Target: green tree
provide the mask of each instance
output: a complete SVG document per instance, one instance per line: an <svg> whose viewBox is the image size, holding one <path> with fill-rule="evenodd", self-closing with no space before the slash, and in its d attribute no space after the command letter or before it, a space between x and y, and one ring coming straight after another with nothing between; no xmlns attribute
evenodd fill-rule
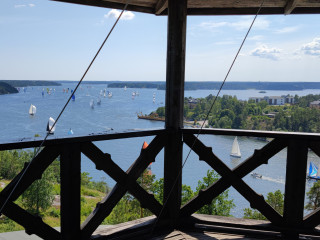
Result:
<svg viewBox="0 0 320 240"><path fill-rule="evenodd" d="M221 194L217 197L212 200L211 203L204 206L197 213L213 215L226 216L230 216L230 210L235 207L233 200L229 200L228 197L228 189ZM198 181L198 185L196 189L196 194L199 194L200 191L209 187L210 186L219 179L219 175L213 170L209 170L207 171L207 175L208 176L204 177L202 181Z"/></svg>
<svg viewBox="0 0 320 240"><path fill-rule="evenodd" d="M22 195L22 205L33 214L40 215L40 210L45 211L51 206L54 198L54 194L53 193L54 187L53 183L55 178L52 169L50 167L46 169L42 175L41 179L35 181Z"/></svg>
<svg viewBox="0 0 320 240"><path fill-rule="evenodd" d="M280 190L278 190L273 193L274 192L269 192L267 196L266 202L270 204L270 206L274 208L279 214L283 214L284 198L284 194L282 194ZM266 217L256 210L252 210L251 208L245 208L244 211L244 215L243 217L247 219L251 219L266 220Z"/></svg>
<svg viewBox="0 0 320 240"><path fill-rule="evenodd" d="M316 181L307 193L308 202L306 206L304 207L308 210L313 210L317 209L320 205L320 181Z"/></svg>

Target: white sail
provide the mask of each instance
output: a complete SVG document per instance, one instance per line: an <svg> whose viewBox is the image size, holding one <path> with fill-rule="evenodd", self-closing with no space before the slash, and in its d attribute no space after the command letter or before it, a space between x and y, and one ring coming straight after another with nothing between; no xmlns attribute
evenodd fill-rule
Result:
<svg viewBox="0 0 320 240"><path fill-rule="evenodd" d="M51 116L48 121L47 127L47 131L51 134L54 134L55 128L55 124L54 126L55 122L55 121Z"/></svg>
<svg viewBox="0 0 320 240"><path fill-rule="evenodd" d="M237 139L237 137L235 137L232 147L232 149L230 155L234 157L239 157L240 159L241 155L241 154L239 146Z"/></svg>
<svg viewBox="0 0 320 240"><path fill-rule="evenodd" d="M35 106L31 104L30 108L29 109L29 113L30 115L34 115L36 112L36 107Z"/></svg>
<svg viewBox="0 0 320 240"><path fill-rule="evenodd" d="M91 100L90 102L90 106L93 110L94 106L94 100Z"/></svg>

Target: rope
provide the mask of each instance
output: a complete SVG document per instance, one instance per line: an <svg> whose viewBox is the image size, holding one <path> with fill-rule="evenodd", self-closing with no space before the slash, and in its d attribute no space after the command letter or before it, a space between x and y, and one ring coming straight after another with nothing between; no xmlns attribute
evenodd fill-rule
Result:
<svg viewBox="0 0 320 240"><path fill-rule="evenodd" d="M102 43L100 47L81 78L73 92L60 112L54 123L39 146L35 152L33 157L22 173L20 177L10 193L1 207L0 211L0 215L9 200L25 174L29 168L29 167L34 160L36 156L37 156L45 142L50 134L51 131L55 126L63 113L71 100L73 96L82 82L92 65L102 49L120 19L127 7L129 2L129 0L127 0L127 1L123 9L113 25L108 34Z"/></svg>
<svg viewBox="0 0 320 240"><path fill-rule="evenodd" d="M184 162L183 163L181 168L177 176L165 202L164 203L162 208L151 230L150 235L151 237L152 235L154 230L160 218L171 195L173 191L173 189L177 183L179 178L186 163L196 142L199 138L199 136L204 126L204 125L208 118L210 113L211 112L222 89L234 65L246 40L252 28L254 23L262 8L263 4L265 0L262 0L262 1L258 10L246 34L237 52L231 64L223 81L221 85L211 106L206 115L206 117L202 124L190 149Z"/></svg>

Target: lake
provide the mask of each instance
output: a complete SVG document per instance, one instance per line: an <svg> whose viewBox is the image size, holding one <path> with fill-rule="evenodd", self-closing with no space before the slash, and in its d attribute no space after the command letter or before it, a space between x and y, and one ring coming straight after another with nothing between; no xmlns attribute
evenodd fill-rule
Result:
<svg viewBox="0 0 320 240"><path fill-rule="evenodd" d="M149 114L160 106L164 106L165 98L165 91L153 89L108 89L106 84L96 84L92 85L82 84L75 95L75 101L71 101L56 126L55 134L49 138L67 137L69 129L73 130L75 136L104 133L111 133L134 130L144 130L164 127L164 122L142 120L137 118L137 113ZM64 93L63 89L74 89L77 84L64 82L62 86L50 87L53 91L50 95L46 93L42 96L42 87L29 87L17 94L0 95L0 105L1 113L0 122L1 126L0 143L34 139L35 133L41 136L35 139L43 139L46 134L46 127L49 117L56 119L71 93ZM269 160L269 164L260 167L254 171L263 175L262 179L256 179L249 175L243 178L254 190L266 196L267 193L279 189L284 192L286 157L286 151L282 151ZM229 155L234 137L228 136L214 136L204 135L199 138L208 146L212 147L215 154L231 168L233 168L253 154L254 150L262 147L267 143L245 137L238 137L239 144L242 154L242 159L232 159ZM95 143L104 151L111 154L113 160L125 171L134 161L138 157L143 141L151 142L152 136L143 138L137 138L107 141ZM206 174L207 170L212 169L205 163L200 161L195 154L191 153L183 169L183 183L191 186L194 191L197 184ZM320 94L318 89L299 91L267 91L267 93L260 93L256 90L230 90L222 91L221 95L231 95L246 101L249 97L264 96L278 96L287 94L303 96L309 94ZM95 180L105 180L111 187L116 183L102 171L97 171L93 163L83 156L82 161L82 171L89 172L91 177ZM242 208L249 207L247 201L231 187L229 194L230 198L234 200L237 207L230 214L240 218L243 214ZM161 151L152 165L152 172L159 178L163 177L163 151ZM215 95L218 91L203 90L185 91L185 97L205 97L211 94ZM37 111L34 116L29 116L28 111L31 104L36 105ZM93 110L89 104L92 99L96 102L101 97L101 105L96 105ZM104 90L112 92L113 96L105 98L99 94ZM308 158L317 164L320 163L319 159L311 152ZM140 95L132 98L132 91L138 91ZM184 159L187 155L189 148L184 147ZM307 189L313 184L308 182ZM155 102L152 101L155 94Z"/></svg>

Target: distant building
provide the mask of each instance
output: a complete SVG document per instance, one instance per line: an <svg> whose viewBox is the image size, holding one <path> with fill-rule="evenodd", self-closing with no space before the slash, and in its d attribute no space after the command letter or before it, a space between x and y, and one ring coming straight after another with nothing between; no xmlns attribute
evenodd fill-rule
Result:
<svg viewBox="0 0 320 240"><path fill-rule="evenodd" d="M283 95L281 96L273 96L255 97L249 97L249 100L252 100L256 102L257 103L262 101L266 101L269 105L284 105L286 103L290 104L294 104L294 97L289 95Z"/></svg>
<svg viewBox="0 0 320 240"><path fill-rule="evenodd" d="M312 108L315 108L320 109L320 100L318 100L316 101L310 102L309 106Z"/></svg>

